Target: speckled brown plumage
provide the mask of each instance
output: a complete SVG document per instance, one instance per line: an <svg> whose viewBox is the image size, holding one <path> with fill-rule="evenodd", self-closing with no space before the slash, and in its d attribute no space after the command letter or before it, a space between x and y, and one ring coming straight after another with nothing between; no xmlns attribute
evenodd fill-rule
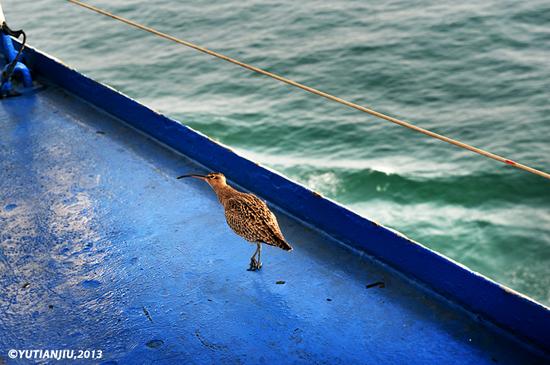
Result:
<svg viewBox="0 0 550 365"><path fill-rule="evenodd" d="M270 211L265 202L261 200L252 194L240 192L228 185L224 175L220 173L212 173L205 176L196 174L180 176L179 178L184 177L192 177L199 178L209 183L215 192L220 202L224 208L226 221L230 227L234 232L248 241L257 244L257 248L251 259L249 270L255 270L260 269L262 265L260 260L261 252L261 243L265 243L269 245L275 246L287 251L293 250L291 246L285 239L281 231L276 218L274 214ZM256 261L256 254L258 258Z"/></svg>
<svg viewBox="0 0 550 365"><path fill-rule="evenodd" d="M275 216L268 208L265 202L251 194L238 192L222 203L224 205L226 221L233 231L250 242L261 242L287 250L287 251L292 249L285 239L282 234Z"/></svg>

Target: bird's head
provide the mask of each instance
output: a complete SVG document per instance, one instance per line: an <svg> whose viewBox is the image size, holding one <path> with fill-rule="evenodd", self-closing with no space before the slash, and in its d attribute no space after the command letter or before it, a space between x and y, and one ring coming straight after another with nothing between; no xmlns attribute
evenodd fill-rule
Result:
<svg viewBox="0 0 550 365"><path fill-rule="evenodd" d="M190 177L200 179L207 182L210 186L214 188L221 187L226 185L226 180L225 176L221 173L215 172L217 173L210 173L206 175L192 174L183 175L176 178L178 179Z"/></svg>

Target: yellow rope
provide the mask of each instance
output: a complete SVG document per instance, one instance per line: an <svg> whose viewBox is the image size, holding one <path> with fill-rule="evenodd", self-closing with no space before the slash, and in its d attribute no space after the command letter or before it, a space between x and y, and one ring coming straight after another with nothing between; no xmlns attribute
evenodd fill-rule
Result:
<svg viewBox="0 0 550 365"><path fill-rule="evenodd" d="M281 76L237 60L184 40L175 37L125 18L115 15L104 10L76 0L66 0L72 3L112 18L140 29L207 54L222 59L250 70L299 88L309 92L380 118L416 131L440 140L471 151L509 165L529 172L550 179L550 174L492 153L448 137L439 134L404 121L384 114L348 101Z"/></svg>

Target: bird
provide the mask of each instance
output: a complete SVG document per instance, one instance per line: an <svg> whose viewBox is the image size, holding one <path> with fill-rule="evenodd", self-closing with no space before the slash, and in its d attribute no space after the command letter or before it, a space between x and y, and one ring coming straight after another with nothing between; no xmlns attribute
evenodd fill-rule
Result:
<svg viewBox="0 0 550 365"><path fill-rule="evenodd" d="M205 181L212 187L224 209L226 221L230 228L238 235L250 242L257 245L256 250L250 260L250 267L246 270L253 271L260 270L262 266L261 257L262 243L277 247L287 251L293 251L292 247L286 240L282 233L275 215L268 207L266 203L253 194L239 191L227 184L226 178L222 173L214 172L206 175L194 174L189 174L178 176L177 179L187 178L189 177L199 179Z"/></svg>

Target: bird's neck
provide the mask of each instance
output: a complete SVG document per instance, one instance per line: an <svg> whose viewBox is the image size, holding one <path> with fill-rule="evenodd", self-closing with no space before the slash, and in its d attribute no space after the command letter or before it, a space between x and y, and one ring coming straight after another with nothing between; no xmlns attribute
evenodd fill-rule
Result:
<svg viewBox="0 0 550 365"><path fill-rule="evenodd" d="M232 197L239 193L237 190L228 185L219 185L217 186L212 186L212 187L216 194L221 204L225 206L225 202Z"/></svg>

